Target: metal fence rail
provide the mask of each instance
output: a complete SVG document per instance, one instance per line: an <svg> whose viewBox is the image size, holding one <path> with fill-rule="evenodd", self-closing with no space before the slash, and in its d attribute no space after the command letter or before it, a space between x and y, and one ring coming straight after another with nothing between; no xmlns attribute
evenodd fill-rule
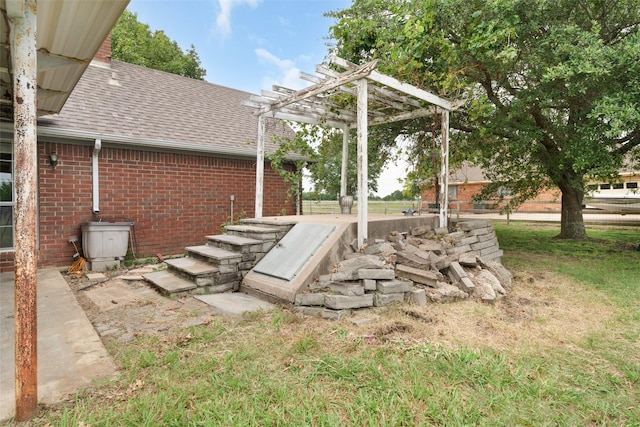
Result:
<svg viewBox="0 0 640 427"><path fill-rule="evenodd" d="M413 201L368 201L368 213L391 215L398 215L403 213L402 211L409 208L414 209L416 213L420 213L420 200ZM340 207L337 201L327 201L303 200L303 215L331 214L340 214ZM357 203L354 203L352 210L353 215L357 213Z"/></svg>

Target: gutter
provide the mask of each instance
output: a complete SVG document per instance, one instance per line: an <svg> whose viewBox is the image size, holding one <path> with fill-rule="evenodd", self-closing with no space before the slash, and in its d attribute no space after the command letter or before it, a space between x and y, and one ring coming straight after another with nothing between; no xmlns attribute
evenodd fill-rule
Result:
<svg viewBox="0 0 640 427"><path fill-rule="evenodd" d="M176 141L171 141L116 135L112 135L95 132L84 131L46 127L46 125L38 125L38 136L42 137L61 138L79 140L99 140L103 143L110 143L124 145L130 148L134 148L138 147L180 151L194 153L215 154L234 157L243 157L256 158L256 148L242 148L211 146L204 146L200 144L195 144ZM305 157L298 155L292 155L287 158L293 160L303 159Z"/></svg>

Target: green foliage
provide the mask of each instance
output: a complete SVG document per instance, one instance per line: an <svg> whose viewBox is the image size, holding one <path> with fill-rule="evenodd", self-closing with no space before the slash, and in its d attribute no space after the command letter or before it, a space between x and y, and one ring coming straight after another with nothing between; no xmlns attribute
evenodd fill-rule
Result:
<svg viewBox="0 0 640 427"><path fill-rule="evenodd" d="M240 211L242 212L235 213L232 218L232 216L228 216L226 221L220 224L221 231L224 233L227 226L236 225L238 225L242 223L242 219L246 218L247 216L245 211Z"/></svg>
<svg viewBox="0 0 640 427"><path fill-rule="evenodd" d="M288 197L294 197L297 201L302 193L302 180L305 167L307 167L310 161L313 161L318 157L308 140L316 140L321 130L318 126L300 125L298 130L293 138L284 137L274 134L272 138L278 147L274 152L265 154L265 157L271 162L271 166L286 182L290 184L288 190ZM286 126L286 122L282 122L282 126Z"/></svg>
<svg viewBox="0 0 640 427"><path fill-rule="evenodd" d="M114 59L195 79L203 80L207 71L201 67L200 59L193 44L185 54L175 41L170 40L162 30L152 32L147 24L139 22L135 13L125 10L117 22L112 32L112 54Z"/></svg>
<svg viewBox="0 0 640 427"><path fill-rule="evenodd" d="M290 185L290 196L294 194L300 194L302 177L305 168L310 172L315 191L302 193L304 200L336 200L340 191L342 163L342 148L343 136L342 131L317 125L301 124L296 124L296 135L294 139L275 136L275 141L278 145L278 150L265 156L271 161L271 165ZM386 162L391 156L391 148L393 144L387 143L388 139L383 136L383 130L377 130L369 133L368 154L368 184L370 193L377 191L377 180ZM347 194L352 195L357 194L357 145L355 139L355 134L351 134L348 150L347 179Z"/></svg>
<svg viewBox="0 0 640 427"><path fill-rule="evenodd" d="M1 183L0 184L0 201L12 201L13 199L13 187L11 182L9 181L5 181Z"/></svg>
<svg viewBox="0 0 640 427"><path fill-rule="evenodd" d="M329 130L325 129L323 133L323 137L317 147L317 161L308 166L317 191L326 194L334 199L340 193L342 162L342 152L343 136L342 131L333 129ZM383 128L372 128L369 133L368 142L368 185L370 193L377 191L377 180L386 162L390 158L393 144L383 135ZM347 173L347 195L357 195L357 144L355 130L349 134Z"/></svg>
<svg viewBox="0 0 640 427"><path fill-rule="evenodd" d="M355 0L350 8L329 14L338 20L331 30L336 42L334 49L339 56L358 63L378 58L380 71L446 97L466 100L465 109L452 115L452 152L482 165L493 184L485 189L488 195L502 187L510 190L514 197L511 208L549 187L559 187L563 195L561 237L584 237L586 233L580 211L588 178L609 179L615 175L626 160L636 161L640 155L640 11L635 0L564 0L551 2L540 0L416 0L397 2L378 0Z"/></svg>
<svg viewBox="0 0 640 427"><path fill-rule="evenodd" d="M403 191L399 190L396 190L390 194L383 197L382 200L387 201L395 201L408 200Z"/></svg>

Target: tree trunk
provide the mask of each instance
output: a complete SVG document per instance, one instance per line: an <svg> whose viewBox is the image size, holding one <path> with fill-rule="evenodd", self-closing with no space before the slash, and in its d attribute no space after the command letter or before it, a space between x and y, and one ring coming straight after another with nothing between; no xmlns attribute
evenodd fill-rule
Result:
<svg viewBox="0 0 640 427"><path fill-rule="evenodd" d="M570 239L587 239L582 212L582 205L584 193L567 185L561 185L562 196L561 219L561 231L557 238Z"/></svg>

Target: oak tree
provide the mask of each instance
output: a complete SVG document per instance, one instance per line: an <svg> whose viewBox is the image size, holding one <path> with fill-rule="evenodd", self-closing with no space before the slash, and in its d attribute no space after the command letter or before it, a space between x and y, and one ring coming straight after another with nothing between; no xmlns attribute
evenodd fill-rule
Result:
<svg viewBox="0 0 640 427"><path fill-rule="evenodd" d="M185 54L176 42L172 40L161 30L151 32L149 25L139 22L136 13L125 10L117 22L112 32L112 54L114 59L195 79L203 80L206 74L206 70L202 68L199 57L193 44Z"/></svg>
<svg viewBox="0 0 640 427"><path fill-rule="evenodd" d="M489 193L501 187L512 191L512 208L548 188L559 188L562 194L561 227L559 238L586 238L582 208L590 179L613 180L623 165L637 167L640 139L640 9L637 0L444 0L355 0L350 8L330 13L337 21L331 30L337 55L358 63L380 58L380 71L445 97L466 100L464 108L452 115L452 149L463 147L469 159L481 165L493 183L484 190Z"/></svg>

